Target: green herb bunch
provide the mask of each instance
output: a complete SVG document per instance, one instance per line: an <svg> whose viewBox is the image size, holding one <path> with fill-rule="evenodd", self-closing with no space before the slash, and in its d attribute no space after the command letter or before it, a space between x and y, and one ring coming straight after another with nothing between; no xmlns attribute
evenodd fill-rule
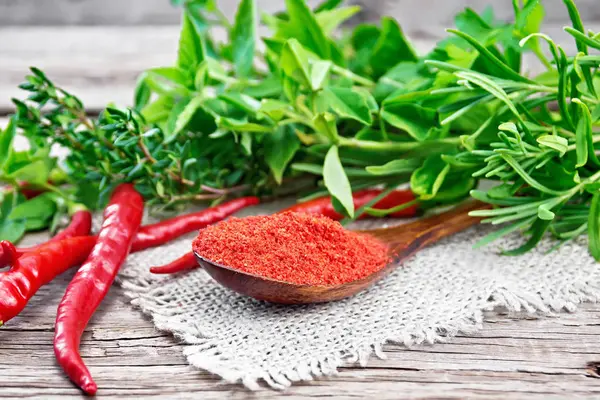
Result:
<svg viewBox="0 0 600 400"><path fill-rule="evenodd" d="M32 145L26 157L43 160L48 177L53 168L66 172L67 185L52 192L66 203L83 202L94 207L101 204L116 183L133 180L152 205L168 208L195 200L221 201L224 197L252 192L267 197L281 192L281 184L296 192L306 180L312 187L303 199L330 193L338 210L355 219L351 191L380 184L390 189L407 182L424 208L460 201L469 196L501 207L476 213L501 228L481 242L485 243L517 229L529 233L529 240L512 255L532 249L548 230L563 242L588 231L592 254L600 259L599 165L595 150L600 134L594 130L600 115L597 70L600 58L587 50L600 48L600 35L585 30L573 1L563 0L574 26L564 29L575 38L578 54L569 58L549 37L539 33L544 11L539 0L513 1L515 17L512 23L498 22L489 8L480 15L468 8L455 17L456 28L428 54L418 55L394 18L384 17L379 24L361 24L347 31L344 22L360 11L356 6L344 7L341 0L327 0L312 11L303 0L285 0L286 12L258 17L255 0L241 0L234 21L230 23L211 0L174 1L184 9L176 65L149 69L140 76L135 92L135 108L129 111L110 107L96 119L86 116L81 101L54 85L37 69L22 87L32 93L25 102L16 102L17 112L0 143L20 129ZM532 78L522 70L523 53L532 52L548 71ZM48 151L53 143L71 150L65 161L57 164ZM26 179L11 167L0 176L11 184ZM475 190L480 179L492 180L493 188L483 191ZM226 32L228 40L220 42L212 36L215 26ZM358 211L382 215L398 210L383 211L367 208ZM272 34L258 39L264 27ZM33 183L53 186L40 178ZM551 57L544 55L547 44Z"/></svg>

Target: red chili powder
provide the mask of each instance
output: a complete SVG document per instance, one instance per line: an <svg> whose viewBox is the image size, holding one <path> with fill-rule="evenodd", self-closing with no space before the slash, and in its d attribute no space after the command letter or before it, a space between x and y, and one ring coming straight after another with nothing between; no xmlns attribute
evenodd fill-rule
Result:
<svg viewBox="0 0 600 400"><path fill-rule="evenodd" d="M266 216L254 216L243 218L232 218L201 230L192 247L200 255L207 259L243 272L296 284L331 285L346 283L363 278L385 267L389 260L387 245L371 236L346 230L337 222L323 216L292 212L287 212Z"/></svg>

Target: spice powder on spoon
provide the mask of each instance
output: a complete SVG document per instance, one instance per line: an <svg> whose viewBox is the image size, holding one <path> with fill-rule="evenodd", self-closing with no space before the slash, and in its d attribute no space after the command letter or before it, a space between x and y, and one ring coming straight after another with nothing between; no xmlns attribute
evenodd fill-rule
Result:
<svg viewBox="0 0 600 400"><path fill-rule="evenodd" d="M357 280L373 274L386 266L390 260L386 244L371 236L346 230L339 223L326 217L293 212L287 212L266 216L253 216L242 218L232 218L201 230L193 245L194 251L201 256L216 263L246 273L295 284L322 285L332 285L341 284Z"/></svg>

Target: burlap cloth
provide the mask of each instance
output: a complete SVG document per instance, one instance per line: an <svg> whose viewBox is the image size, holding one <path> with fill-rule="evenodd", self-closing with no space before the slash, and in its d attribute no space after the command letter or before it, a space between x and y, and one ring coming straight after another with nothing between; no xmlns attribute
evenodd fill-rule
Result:
<svg viewBox="0 0 600 400"><path fill-rule="evenodd" d="M131 255L120 273L119 280L133 304L151 317L158 329L170 332L188 345L183 350L190 364L218 375L228 382L238 382L253 390L263 381L273 388L281 389L298 381L336 373L336 368L347 363L365 363L372 354L383 357L382 345L389 343L406 346L443 341L456 334L473 332L481 327L484 309L532 313L548 313L574 310L578 303L598 300L600 293L600 268L588 254L585 241L571 242L548 254L549 242L522 257L499 256L498 249L512 247L521 242L522 236L515 234L485 249L473 250L472 246L489 228L476 227L422 251L385 279L366 291L346 300L327 304L300 306L279 306L246 298L218 285L202 269L176 276L154 276L147 271L150 266L169 262L190 249L192 235L164 246ZM271 206L241 213L265 213L274 211Z"/></svg>

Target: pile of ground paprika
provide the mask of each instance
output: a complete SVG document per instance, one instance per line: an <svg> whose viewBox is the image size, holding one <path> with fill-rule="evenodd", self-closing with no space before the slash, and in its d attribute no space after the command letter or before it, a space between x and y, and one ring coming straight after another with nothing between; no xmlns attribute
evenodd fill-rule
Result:
<svg viewBox="0 0 600 400"><path fill-rule="evenodd" d="M202 229L193 244L194 251L202 257L245 273L295 284L320 285L337 285L361 279L385 267L389 263L388 247L373 236L345 230L340 223L324 216L293 212L286 212L267 216L255 216L243 218L233 218Z"/></svg>

